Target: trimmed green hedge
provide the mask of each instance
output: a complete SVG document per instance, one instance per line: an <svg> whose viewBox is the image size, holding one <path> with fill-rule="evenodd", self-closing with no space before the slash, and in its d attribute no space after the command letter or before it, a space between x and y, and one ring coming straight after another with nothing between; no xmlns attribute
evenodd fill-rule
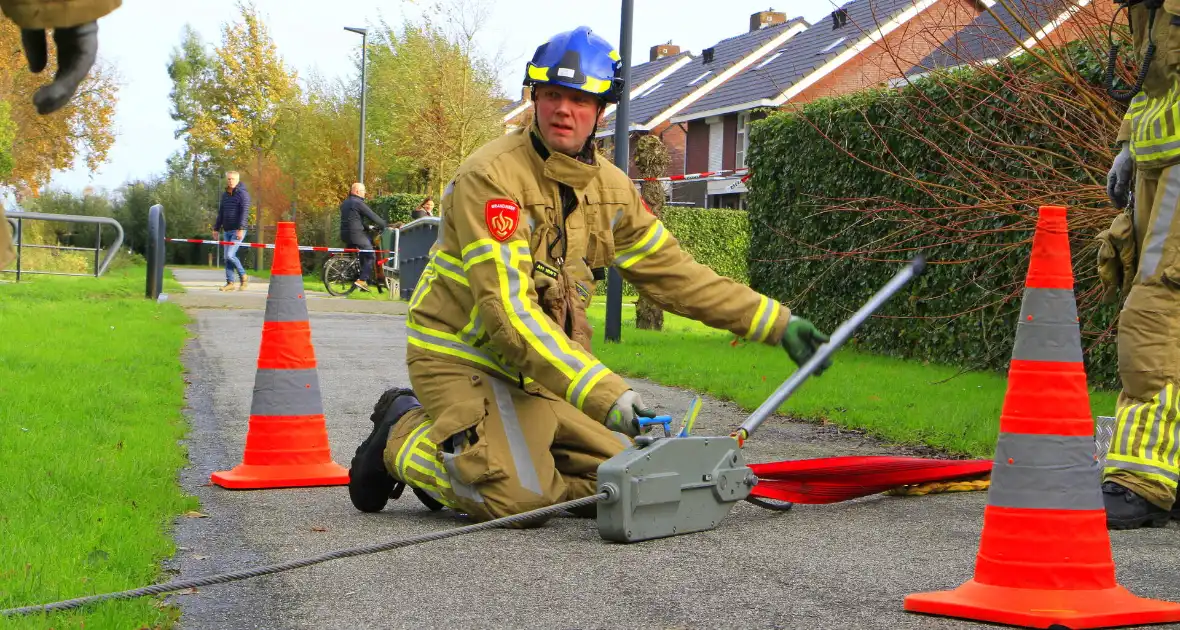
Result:
<svg viewBox="0 0 1180 630"><path fill-rule="evenodd" d="M370 207L380 216L387 218L390 224L410 221L411 212L426 199L426 195L414 193L393 193L376 197L370 200Z"/></svg>
<svg viewBox="0 0 1180 630"><path fill-rule="evenodd" d="M722 275L743 283L747 283L747 256L750 234L747 212L738 210L665 207L662 213L662 220L665 226L677 239L683 248L691 254L697 262L703 263ZM637 297L638 293L630 283L624 282L624 296ZM596 294L605 300L606 281L599 281Z"/></svg>
<svg viewBox="0 0 1180 630"><path fill-rule="evenodd" d="M1094 236L1108 225L1115 212L1092 185L1095 175L1056 157L1091 151L1081 157L1104 175L1113 154L1078 146L1066 147L1050 130L1028 123L1006 81L1015 74L1040 71L1028 58L998 65L999 79L982 72L955 75L964 89L952 94L935 82L923 82L898 90L877 90L812 102L798 112L777 113L753 124L749 156L752 173L748 202L752 234L749 246L749 274L752 287L780 300L824 330L833 331L899 270L912 253L885 248L926 248L927 272L900 292L860 328L852 343L875 353L978 369L1005 370L1010 359L1038 207L1031 201L1002 211L949 211L912 184L889 173L882 156L897 157L916 178L963 188L961 174L925 141L933 141L952 154L967 157L984 172L1000 172L1032 182L1043 174L1020 171L1025 163L1002 151L984 151L958 130L928 127L923 140L903 131L921 107L970 109L957 120L982 135L1003 129L1015 152L1038 147L1049 182L1041 198L1055 198L1050 185L1068 192L1056 202L1069 204L1071 248L1088 375L1091 386L1118 387L1116 349L1110 329L1117 307L1097 305ZM1069 48L1084 81L1099 92L1103 62L1081 47ZM922 229L900 220L908 212L920 212L929 222ZM974 231L977 236L952 244L952 230ZM980 200L963 195L954 201L967 209L979 207ZM1045 110L1081 116L1041 97ZM1022 77L1048 83L1059 80L1043 72ZM1095 119L1069 121L1084 129L1096 127ZM848 156L863 156L868 164Z"/></svg>

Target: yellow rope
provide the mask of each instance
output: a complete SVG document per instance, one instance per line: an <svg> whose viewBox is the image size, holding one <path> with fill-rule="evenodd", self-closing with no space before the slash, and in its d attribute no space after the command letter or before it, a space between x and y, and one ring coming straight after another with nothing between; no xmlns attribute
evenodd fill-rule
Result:
<svg viewBox="0 0 1180 630"><path fill-rule="evenodd" d="M963 492L985 490L990 486L990 473L984 477L971 480L941 481L902 486L882 493L891 496L919 496L947 492Z"/></svg>

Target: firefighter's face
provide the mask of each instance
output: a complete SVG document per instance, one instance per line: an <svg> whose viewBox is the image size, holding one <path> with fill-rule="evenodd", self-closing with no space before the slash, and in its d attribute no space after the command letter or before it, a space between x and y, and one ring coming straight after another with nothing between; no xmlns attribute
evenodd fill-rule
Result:
<svg viewBox="0 0 1180 630"><path fill-rule="evenodd" d="M592 130L599 114L600 103L599 99L590 94L562 86L550 85L541 85L536 87L536 103L539 129L545 142L554 150L570 155L575 155L581 150Z"/></svg>

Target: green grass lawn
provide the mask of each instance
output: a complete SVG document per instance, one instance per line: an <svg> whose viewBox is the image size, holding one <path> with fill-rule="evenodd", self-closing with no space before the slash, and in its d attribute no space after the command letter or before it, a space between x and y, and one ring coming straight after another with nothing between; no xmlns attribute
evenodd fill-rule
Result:
<svg viewBox="0 0 1180 630"><path fill-rule="evenodd" d="M132 267L110 272L101 279L29 276L18 284L0 284L0 469L5 471L0 496L0 608L26 606L147 585L162 580L160 562L175 552L170 530L174 517L198 506L196 498L185 495L177 483L178 470L186 464L186 453L178 442L185 434L185 387L179 353L186 337L186 314L173 303L157 304L144 298L144 267ZM176 611L157 606L158 600L142 598L133 601L105 602L79 611L0 619L2 628L119 628L168 627ZM180 286L166 273L165 291L176 292Z"/></svg>
<svg viewBox="0 0 1180 630"><path fill-rule="evenodd" d="M780 412L806 421L829 422L898 442L926 445L961 455L989 457L993 454L1007 381L1003 374L971 372L958 375L958 368L871 355L845 347L835 354L833 368L818 377L809 378L781 408ZM605 308L600 303L591 308L590 316L595 332L594 354L619 373L704 393L733 402L752 412L796 370L782 348L742 342L732 347L733 335L666 313L664 332L634 329L634 308L625 305L622 314L621 344L602 342ZM1092 415L1113 415L1115 392L1091 392Z"/></svg>

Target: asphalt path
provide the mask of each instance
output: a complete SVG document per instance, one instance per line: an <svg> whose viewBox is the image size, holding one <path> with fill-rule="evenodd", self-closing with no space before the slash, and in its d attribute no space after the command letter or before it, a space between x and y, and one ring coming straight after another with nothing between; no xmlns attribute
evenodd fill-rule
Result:
<svg viewBox="0 0 1180 630"><path fill-rule="evenodd" d="M980 628L986 625L903 612L903 599L909 593L952 588L972 577L986 495L985 491L913 497L874 496L832 505L798 505L788 513L775 513L741 502L714 531L626 545L602 541L594 520L560 516L540 529L488 531L201 589L169 598L182 608L181 628L839 628ZM361 514L350 505L345 487L233 491L210 485L210 473L239 464L244 444L264 312L243 308L192 308L194 335L184 352L191 430L185 441L191 462L179 478L185 489L201 498L203 518L179 518L174 532L180 551L166 566L175 577L196 577L296 559L340 549L389 541L467 524L448 511L432 514L408 492L379 514ZM368 432L373 404L384 389L406 385L404 317L392 314L311 311L310 319L333 459L345 467ZM1119 582L1136 594L1180 602L1180 524L1164 528L1111 534ZM771 418L748 443L744 453L749 462L855 454L926 454L834 428ZM706 397L695 434L727 434L747 417L737 406ZM635 379L632 385L660 411L679 418L695 394Z"/></svg>

